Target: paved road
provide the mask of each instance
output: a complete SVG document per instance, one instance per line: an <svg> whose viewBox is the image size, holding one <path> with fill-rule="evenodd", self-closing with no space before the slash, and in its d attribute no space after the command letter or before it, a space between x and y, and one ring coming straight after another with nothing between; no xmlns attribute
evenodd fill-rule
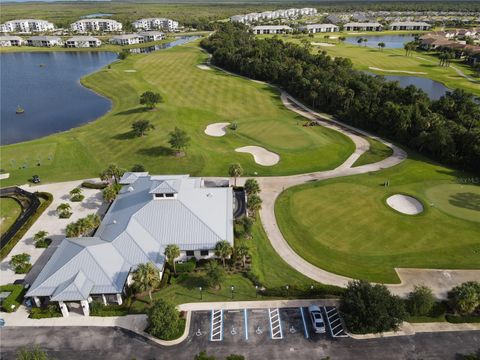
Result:
<svg viewBox="0 0 480 360"><path fill-rule="evenodd" d="M209 341L206 337L200 338L192 334L185 343L171 348L165 348L132 332L119 328L69 327L67 328L53 328L46 332L41 328L5 328L0 331L2 342L0 357L5 360L15 359L16 350L23 346L38 345L56 359L82 360L89 359L161 359L190 360L199 352L204 350L220 359L232 353L243 354L248 360L259 359L285 360L292 359L319 359L329 356L334 360L351 359L391 360L402 359L457 359L458 354L464 354L478 351L480 347L480 331L472 332L438 333L427 333L401 337L366 340L340 339L335 341L327 338L312 340L298 340L290 341L269 339L256 346L249 346L248 342L233 343L228 341L215 343Z"/></svg>

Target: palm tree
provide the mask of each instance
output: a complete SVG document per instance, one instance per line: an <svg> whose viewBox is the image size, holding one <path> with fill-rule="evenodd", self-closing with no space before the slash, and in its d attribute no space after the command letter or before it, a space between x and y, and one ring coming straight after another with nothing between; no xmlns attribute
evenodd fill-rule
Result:
<svg viewBox="0 0 480 360"><path fill-rule="evenodd" d="M101 180L111 182L112 178L114 180L115 184L118 184L119 179L120 179L124 172L124 170L119 168L118 166L114 164L110 164L100 175Z"/></svg>
<svg viewBox="0 0 480 360"><path fill-rule="evenodd" d="M111 185L108 185L103 191L103 199L108 202L112 202L116 198L117 194L117 192L115 188Z"/></svg>
<svg viewBox="0 0 480 360"><path fill-rule="evenodd" d="M81 234L80 229L77 223L76 222L72 222L66 226L66 236L70 238L75 237L79 237Z"/></svg>
<svg viewBox="0 0 480 360"><path fill-rule="evenodd" d="M379 41L378 46L383 52L383 48L385 48L385 46L386 46L384 42L380 42Z"/></svg>
<svg viewBox="0 0 480 360"><path fill-rule="evenodd" d="M228 172L229 172L229 176L234 177L234 185L236 188L236 183L237 177L241 176L243 173L243 169L239 163L235 163L231 165L230 166Z"/></svg>
<svg viewBox="0 0 480 360"><path fill-rule="evenodd" d="M92 230L96 228L100 225L100 219L99 215L95 214L90 214L85 218L86 220L86 222L89 228L89 230Z"/></svg>
<svg viewBox="0 0 480 360"><path fill-rule="evenodd" d="M171 261L174 269L174 273L176 274L176 270L175 259L179 257L180 255L180 250L178 246L174 244L169 244L171 245L167 245L165 249L164 254L167 258L168 261Z"/></svg>
<svg viewBox="0 0 480 360"><path fill-rule="evenodd" d="M48 234L48 232L41 230L42 231L38 231L34 236L34 240L36 244L38 242L40 241L44 241Z"/></svg>
<svg viewBox="0 0 480 360"><path fill-rule="evenodd" d="M262 201L261 198L257 195L252 195L248 197L247 202L247 209L251 212L252 216L255 216L258 210L259 211L261 208Z"/></svg>
<svg viewBox="0 0 480 360"><path fill-rule="evenodd" d="M250 196L251 195L257 194L261 192L260 187L256 179L250 178L246 180L244 187L246 194Z"/></svg>
<svg viewBox="0 0 480 360"><path fill-rule="evenodd" d="M363 42L363 38L360 37L357 41L357 42L360 47Z"/></svg>
<svg viewBox="0 0 480 360"><path fill-rule="evenodd" d="M249 254L249 247L244 243L242 243L236 247L235 248L235 252L236 256L242 259L243 268L245 268L246 260L246 256L250 255Z"/></svg>
<svg viewBox="0 0 480 360"><path fill-rule="evenodd" d="M150 261L149 263L139 264L137 268L133 273L132 280L134 281L133 288L138 292L143 292L148 291L150 300L152 303L152 290L159 286L160 282L160 278L158 269L153 265Z"/></svg>
<svg viewBox="0 0 480 360"><path fill-rule="evenodd" d="M225 259L229 257L232 253L232 248L229 242L225 240L224 240L217 242L217 243L215 247L215 255L221 257L222 259L223 264L224 268L226 266Z"/></svg>
<svg viewBox="0 0 480 360"><path fill-rule="evenodd" d="M71 213L71 206L67 203L62 203L56 208L57 214L58 214L60 218L66 218L70 217Z"/></svg>
<svg viewBox="0 0 480 360"><path fill-rule="evenodd" d="M366 48L366 44L368 41L368 39L366 38L363 39L364 45Z"/></svg>

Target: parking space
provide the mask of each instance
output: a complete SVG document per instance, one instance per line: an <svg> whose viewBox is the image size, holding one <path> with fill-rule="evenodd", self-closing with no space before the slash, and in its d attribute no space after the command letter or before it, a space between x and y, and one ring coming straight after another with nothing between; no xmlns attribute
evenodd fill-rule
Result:
<svg viewBox="0 0 480 360"><path fill-rule="evenodd" d="M248 309L247 311L248 333L249 343L256 344L260 344L266 342L271 341L270 330L270 324L269 320L268 309Z"/></svg>
<svg viewBox="0 0 480 360"><path fill-rule="evenodd" d="M328 329L331 336L335 338L342 337L348 337L348 336L344 328L343 323L337 310L336 307L323 306L324 314L324 319L327 324Z"/></svg>
<svg viewBox="0 0 480 360"><path fill-rule="evenodd" d="M225 310L223 314L224 323L223 327L224 331L223 336L223 340L227 342L233 342L235 343L248 340L248 324L246 321L246 310Z"/></svg>
<svg viewBox="0 0 480 360"><path fill-rule="evenodd" d="M302 308L280 308L280 314L282 321L283 332L285 337L289 339L309 339L311 335L311 331L307 312Z"/></svg>

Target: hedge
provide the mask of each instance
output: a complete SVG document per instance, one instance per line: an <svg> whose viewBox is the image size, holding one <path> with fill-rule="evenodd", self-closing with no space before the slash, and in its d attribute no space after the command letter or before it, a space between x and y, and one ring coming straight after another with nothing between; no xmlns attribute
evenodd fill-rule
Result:
<svg viewBox="0 0 480 360"><path fill-rule="evenodd" d="M124 316L128 314L129 310L127 304L117 305L119 304L109 304L105 305L102 303L95 301L90 304L90 315L93 316L105 317L114 316Z"/></svg>
<svg viewBox="0 0 480 360"><path fill-rule="evenodd" d="M40 198L45 199L40 205L37 210L35 214L33 214L17 232L10 240L0 251L0 260L3 260L9 253L18 242L25 234L28 230L36 221L42 214L46 210L53 200L53 195L49 193L43 192L36 192L35 195Z"/></svg>
<svg viewBox="0 0 480 360"><path fill-rule="evenodd" d="M267 288L259 292L264 296L271 297L280 297L303 298L314 298L332 296L340 296L344 293L345 289L336 286L330 285L318 284L314 285L313 289L308 286L300 286L290 285L288 291L285 286L272 288Z"/></svg>
<svg viewBox="0 0 480 360"><path fill-rule="evenodd" d="M29 318L35 319L52 318L58 317L62 317L62 314L59 309L57 305L50 304L46 308L42 308L36 307L31 308Z"/></svg>
<svg viewBox="0 0 480 360"><path fill-rule="evenodd" d="M447 321L451 323L480 323L480 315L466 315L462 316L458 315L453 315L447 314L446 317Z"/></svg>
<svg viewBox="0 0 480 360"><path fill-rule="evenodd" d="M20 306L23 301L23 298L26 291L22 285L10 284L8 285L4 285L0 286L0 292L11 292L3 301L1 306L3 311L7 312L11 312L15 311ZM14 306L12 309L12 305Z"/></svg>
<svg viewBox="0 0 480 360"><path fill-rule="evenodd" d="M84 181L83 183L82 181L81 187L91 189L97 189L101 190L106 188L108 185L107 183L99 182L100 183L94 182Z"/></svg>
<svg viewBox="0 0 480 360"><path fill-rule="evenodd" d="M183 263L177 263L176 265L176 269L177 273L189 273L193 272L196 268L196 259L194 258L192 258L187 261Z"/></svg>

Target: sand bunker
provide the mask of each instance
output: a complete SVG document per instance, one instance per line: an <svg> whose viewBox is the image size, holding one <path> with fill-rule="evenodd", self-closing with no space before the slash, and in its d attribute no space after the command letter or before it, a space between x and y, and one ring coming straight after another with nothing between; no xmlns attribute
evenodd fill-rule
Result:
<svg viewBox="0 0 480 360"><path fill-rule="evenodd" d="M224 123L216 123L208 125L204 131L207 135L216 137L220 137L225 135L226 133L225 128L231 123L227 122L222 122Z"/></svg>
<svg viewBox="0 0 480 360"><path fill-rule="evenodd" d="M423 206L418 200L413 197L405 195L397 194L389 197L386 201L389 206L399 212L405 214L411 215L415 215L423 212Z"/></svg>
<svg viewBox="0 0 480 360"><path fill-rule="evenodd" d="M316 42L312 42L311 45L317 46L328 47L334 46L336 45L328 43Z"/></svg>
<svg viewBox="0 0 480 360"><path fill-rule="evenodd" d="M198 68L204 70L212 70L212 68L210 66L202 64L197 65Z"/></svg>
<svg viewBox="0 0 480 360"><path fill-rule="evenodd" d="M137 72L137 70L124 70L124 72L131 73Z"/></svg>
<svg viewBox="0 0 480 360"><path fill-rule="evenodd" d="M379 71L385 72L398 73L415 74L427 74L424 72L417 72L401 70L389 70L373 67L369 67L369 69Z"/></svg>
<svg viewBox="0 0 480 360"><path fill-rule="evenodd" d="M255 162L260 165L265 166L272 166L278 163L281 157L277 154L269 151L264 148L256 146L246 146L239 148L235 149L236 152L247 153L253 155Z"/></svg>

